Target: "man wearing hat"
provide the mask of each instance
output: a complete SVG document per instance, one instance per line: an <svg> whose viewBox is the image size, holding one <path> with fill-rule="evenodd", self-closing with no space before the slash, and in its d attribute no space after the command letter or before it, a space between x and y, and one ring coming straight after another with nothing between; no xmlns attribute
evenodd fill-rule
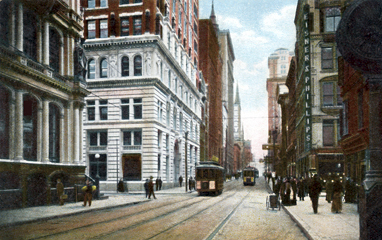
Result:
<svg viewBox="0 0 382 240"><path fill-rule="evenodd" d="M150 199L151 195L152 194L155 200L156 198L154 192L154 184L152 180L153 178L154 177L150 176L150 179L148 184L149 192L148 198Z"/></svg>

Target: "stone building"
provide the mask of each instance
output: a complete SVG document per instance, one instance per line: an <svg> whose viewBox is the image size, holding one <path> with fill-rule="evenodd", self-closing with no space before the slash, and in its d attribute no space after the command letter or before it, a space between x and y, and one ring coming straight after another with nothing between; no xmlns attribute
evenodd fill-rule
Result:
<svg viewBox="0 0 382 240"><path fill-rule="evenodd" d="M86 161L89 175L100 180L100 188L105 191L115 190L119 180L123 179L129 190L142 188L144 180L150 177L161 178L165 188L174 186L180 176L193 176L196 165L199 161L201 112L203 108L201 88L203 84L200 79L198 69L199 48L198 43L199 31L198 12L199 6L197 0L167 1L163 0L157 1L141 0L99 1L90 0L84 1L84 34L86 41L84 45L88 58L88 72L86 82L91 93L86 99L86 108L83 112L84 124L83 137L83 157Z"/></svg>
<svg viewBox="0 0 382 240"><path fill-rule="evenodd" d="M57 178L61 178L71 201L74 200L74 186L78 183L84 184L85 175L85 163L82 158L81 140L82 124L82 111L84 107L84 97L88 94L83 77L84 73L85 60L80 44L81 32L83 28L79 2L74 0L57 0L21 1L2 0L0 4L0 87L0 96L1 100L0 113L0 208L12 208L42 205L59 202L55 189Z"/></svg>

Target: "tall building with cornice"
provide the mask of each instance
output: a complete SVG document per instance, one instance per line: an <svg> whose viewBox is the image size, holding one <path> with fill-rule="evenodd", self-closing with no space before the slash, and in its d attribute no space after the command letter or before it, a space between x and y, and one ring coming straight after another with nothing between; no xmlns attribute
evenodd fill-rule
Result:
<svg viewBox="0 0 382 240"><path fill-rule="evenodd" d="M198 11L199 7L198 0L162 0L158 1L138 0L102 1L88 0L84 2L84 33L86 40L84 45L88 58L87 85L91 93L86 99L86 108L83 113L84 121L83 157L86 161L89 175L95 178L99 177L101 191L116 190L117 182L123 179L129 190L142 188L144 180L151 177L162 179L164 187L172 187L177 183L180 176L194 176L195 165L199 162L201 113L202 105L201 83L198 72Z"/></svg>
<svg viewBox="0 0 382 240"><path fill-rule="evenodd" d="M0 209L45 205L58 202L58 197L55 189L58 177L62 180L70 201L74 201L75 195L74 190L75 184L85 184L85 163L81 156L82 111L84 107L84 98L88 93L86 89L86 83L83 78L85 71L85 60L79 39L83 28L79 1L71 0L20 1L4 0L0 2L0 122Z"/></svg>

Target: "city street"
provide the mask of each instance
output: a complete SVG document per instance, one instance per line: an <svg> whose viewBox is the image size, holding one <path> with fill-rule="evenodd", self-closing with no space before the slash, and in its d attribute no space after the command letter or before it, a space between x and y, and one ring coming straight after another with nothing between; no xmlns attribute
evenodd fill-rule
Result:
<svg viewBox="0 0 382 240"><path fill-rule="evenodd" d="M266 210L266 202L267 192L263 178L259 178L256 186L243 186L242 181L233 181L226 183L224 193L218 196L197 196L196 192L191 194L163 195L157 194L157 200L130 206L90 212L68 217L58 218L42 222L38 222L16 226L7 229L5 237L2 233L2 239L136 239L306 239L302 232L283 210Z"/></svg>

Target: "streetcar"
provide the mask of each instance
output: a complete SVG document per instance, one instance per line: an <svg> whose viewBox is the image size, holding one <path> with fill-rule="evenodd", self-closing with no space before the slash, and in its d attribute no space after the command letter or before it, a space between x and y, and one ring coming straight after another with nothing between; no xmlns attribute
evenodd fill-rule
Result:
<svg viewBox="0 0 382 240"><path fill-rule="evenodd" d="M220 166L217 162L209 161L203 161L197 166L196 167L196 189L199 195L206 194L212 194L217 195L222 193L224 185L224 168Z"/></svg>
<svg viewBox="0 0 382 240"><path fill-rule="evenodd" d="M257 168L253 167L246 167L243 171L243 184L246 185L250 185L254 186L256 183L256 178L260 177L259 176L259 173Z"/></svg>

